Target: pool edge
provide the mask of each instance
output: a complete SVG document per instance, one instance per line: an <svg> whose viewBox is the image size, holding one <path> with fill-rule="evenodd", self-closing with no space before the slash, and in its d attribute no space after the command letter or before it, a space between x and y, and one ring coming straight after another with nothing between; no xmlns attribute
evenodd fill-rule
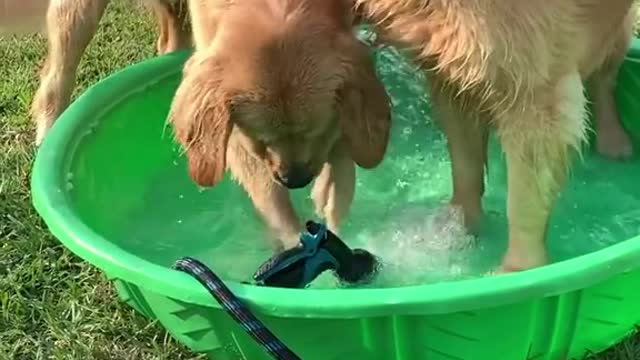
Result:
<svg viewBox="0 0 640 360"><path fill-rule="evenodd" d="M229 284L239 296L266 313L282 317L288 316L355 317L383 315L393 312L430 314L461 311L484 306L498 306L538 296L549 296L590 286L616 274L636 269L640 263L640 235L597 252L525 272L445 283L386 289L322 290L298 290L261 288L234 283ZM112 92L116 82L120 88L131 90L159 72L175 74L186 52L153 58L118 71L88 89L64 112L39 149L33 167L31 187L34 206L54 235L74 253L99 268L111 267L110 276L126 279L144 288L178 300L218 308L209 295L195 280L186 275L152 263L124 251L90 229L70 212L69 203L58 185L62 182L53 182L50 174L59 172L64 156L55 150L59 144L64 144L76 126L77 118L94 106L87 100L96 94ZM634 39L629 54L630 58L640 61L640 40ZM323 300L320 307L315 300L320 294ZM101 250L94 246L97 242L103 243ZM126 96L122 93L109 99Z"/></svg>

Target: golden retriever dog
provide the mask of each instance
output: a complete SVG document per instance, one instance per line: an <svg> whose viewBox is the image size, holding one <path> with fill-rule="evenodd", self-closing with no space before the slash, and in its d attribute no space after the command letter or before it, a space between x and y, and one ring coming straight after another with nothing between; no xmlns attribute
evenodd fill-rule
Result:
<svg viewBox="0 0 640 360"><path fill-rule="evenodd" d="M350 3L342 0L306 0L294 1L272 0L190 0L189 6L193 28L195 51L184 67L183 78L174 98L168 120L173 126L176 139L185 148L191 177L201 186L213 186L221 180L227 169L244 188L275 239L275 250L297 246L303 225L290 202L289 190L305 187L315 179L312 196L318 214L326 219L329 228L337 232L341 219L347 214L354 195L356 164L363 168L376 168L385 155L390 129L390 102L384 87L378 80L366 46L359 42L352 31L353 17Z"/></svg>
<svg viewBox="0 0 640 360"><path fill-rule="evenodd" d="M613 157L629 156L630 142L620 125L613 97L613 87L617 72L631 40L632 0L582 0L534 1L500 0L355 0L358 11L375 25L385 39L411 51L417 62L428 74L433 106L447 139L452 164L453 186L452 203L463 208L466 225L472 229L481 218L489 128L495 129L506 156L508 184L507 210L509 242L501 270L508 272L538 267L549 262L545 243L550 213L567 177L573 156L579 153L588 131L585 83L589 84L595 103L596 126L600 139L598 145L601 152Z"/></svg>
<svg viewBox="0 0 640 360"><path fill-rule="evenodd" d="M48 54L41 74L40 83L32 104L32 115L37 126L36 145L40 144L49 129L58 117L67 107L74 87L76 72L82 56L88 44L95 34L100 19L110 0L4 0L0 12L0 31L4 34L17 34L35 31L44 31L48 38ZM157 42L157 52L162 54L189 47L192 43L185 0L143 0L154 10L159 26L159 36Z"/></svg>

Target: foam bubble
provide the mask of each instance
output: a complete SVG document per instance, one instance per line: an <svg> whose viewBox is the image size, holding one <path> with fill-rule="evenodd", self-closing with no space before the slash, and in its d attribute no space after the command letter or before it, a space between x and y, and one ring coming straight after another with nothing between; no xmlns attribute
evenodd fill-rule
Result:
<svg viewBox="0 0 640 360"><path fill-rule="evenodd" d="M458 209L446 206L436 209L432 209L424 207L413 207L405 209L396 213L383 223L384 228L363 232L358 240L363 242L366 249L380 257L382 261L382 267L378 277L371 286L380 287L403 286L456 279L472 275L472 269L468 260L468 252L474 249L475 238L467 233L463 224L462 212Z"/></svg>

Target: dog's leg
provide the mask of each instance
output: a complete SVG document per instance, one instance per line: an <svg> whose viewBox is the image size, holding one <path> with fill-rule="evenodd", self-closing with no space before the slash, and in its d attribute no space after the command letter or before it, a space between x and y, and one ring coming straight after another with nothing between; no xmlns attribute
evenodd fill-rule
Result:
<svg viewBox="0 0 640 360"><path fill-rule="evenodd" d="M155 13L159 27L159 35L157 43L157 50L158 54L164 54L189 47L191 44L191 32L186 1L184 0L159 0L152 3L153 9Z"/></svg>
<svg viewBox="0 0 640 360"><path fill-rule="evenodd" d="M530 98L534 99L515 114L511 113L497 121L500 138L506 155L508 182L508 192L507 211L509 226L509 243L507 252L503 260L503 271L507 272L523 270L543 265L548 261L545 241L550 214L558 196L563 187L571 162L572 155L578 151L586 136L586 100L580 75L577 70L563 76L553 87L541 89Z"/></svg>
<svg viewBox="0 0 640 360"><path fill-rule="evenodd" d="M263 163L252 156L243 148L232 140L227 151L227 165L233 176L245 189L252 201L256 210L272 232L272 236L276 241L272 244L275 251L279 251L297 246L303 226L294 209L287 189L273 181L270 173Z"/></svg>
<svg viewBox="0 0 640 360"><path fill-rule="evenodd" d="M447 137L448 147L451 160L453 187L452 205L462 208L465 225L471 233L476 233L482 216L482 197L484 193L484 178L487 159L488 127L479 116L464 113L458 110L462 107L454 103L454 97L442 92L435 86L431 92L434 112L437 116L440 125Z"/></svg>
<svg viewBox="0 0 640 360"><path fill-rule="evenodd" d="M355 189L355 165L353 161L342 145L337 145L332 151L329 158L329 162L325 164L319 176L315 181L312 192L312 196L315 206L317 214L326 220L328 228L334 233L338 233L341 222L347 214L353 200Z"/></svg>
<svg viewBox="0 0 640 360"><path fill-rule="evenodd" d="M81 58L87 46L94 35L100 19L109 0L75 0L71 1L52 1L47 12L48 53L40 79L40 85L34 97L31 111L37 125L36 144L39 145L51 126L68 105L75 81L76 72Z"/></svg>
<svg viewBox="0 0 640 360"><path fill-rule="evenodd" d="M275 182L265 173L266 177L256 177L251 180L245 179L244 184L254 205L273 233L274 238L281 242L278 244L273 247L277 250L292 248L298 245L301 231L303 226L294 209L290 199L288 190Z"/></svg>
<svg viewBox="0 0 640 360"><path fill-rule="evenodd" d="M617 75L631 42L633 31L633 17L628 17L619 32L612 50L602 67L591 76L589 83L589 88L593 101L597 139L597 149L600 154L612 159L623 159L632 156L632 143L621 123L614 95Z"/></svg>

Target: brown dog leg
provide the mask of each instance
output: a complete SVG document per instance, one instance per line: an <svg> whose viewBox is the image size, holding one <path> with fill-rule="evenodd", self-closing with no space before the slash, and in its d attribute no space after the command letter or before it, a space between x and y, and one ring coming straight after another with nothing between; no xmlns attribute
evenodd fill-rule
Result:
<svg viewBox="0 0 640 360"><path fill-rule="evenodd" d="M333 232L337 234L339 230L339 226L342 220L347 214L353 200L355 188L355 165L348 153L342 145L338 145L331 152L328 163L324 167L314 184L312 194L317 214L326 219L328 228Z"/></svg>
<svg viewBox="0 0 640 360"><path fill-rule="evenodd" d="M275 241L272 245L275 251L291 248L298 245L301 231L303 227L291 202L288 190L274 181L271 176L270 172L261 161L257 160L231 137L227 153L227 165L233 176L244 188L253 202L255 208L269 228Z"/></svg>
<svg viewBox="0 0 640 360"><path fill-rule="evenodd" d="M503 261L503 271L507 272L523 270L547 264L546 237L549 218L556 200L563 187L571 162L572 154L579 150L582 142L586 137L586 100L579 72L575 71L564 76L552 87L539 89L539 93L532 94L532 102L521 108L526 109L507 114L497 121L499 134L506 156L508 172L508 195L507 210L509 225L509 242L508 249Z"/></svg>
<svg viewBox="0 0 640 360"><path fill-rule="evenodd" d="M191 44L191 30L187 5L185 0L161 0L153 2L153 9L156 15L159 28L159 36L157 42L157 50L158 54L164 54L189 47Z"/></svg>
<svg viewBox="0 0 640 360"><path fill-rule="evenodd" d="M48 52L44 67L41 73L40 85L34 97L31 111L37 126L36 145L40 144L51 126L68 105L75 81L76 72L81 58L86 48L96 31L98 23L109 0L75 0L71 1L52 1L47 12Z"/></svg>
<svg viewBox="0 0 640 360"><path fill-rule="evenodd" d="M470 232L476 233L482 217L482 197L484 193L484 179L487 156L488 130L487 126L479 117L463 113L457 110L463 107L455 103L454 97L434 86L432 90L432 101L434 112L447 138L449 154L451 159L453 190L452 205L462 207L465 225Z"/></svg>
<svg viewBox="0 0 640 360"><path fill-rule="evenodd" d="M589 78L589 90L593 98L594 104L595 122L597 137L597 149L600 154L612 159L622 159L629 158L633 152L631 140L621 124L614 94L618 71L629 48L633 32L633 17L628 16L624 23L620 28L612 50L602 67Z"/></svg>

